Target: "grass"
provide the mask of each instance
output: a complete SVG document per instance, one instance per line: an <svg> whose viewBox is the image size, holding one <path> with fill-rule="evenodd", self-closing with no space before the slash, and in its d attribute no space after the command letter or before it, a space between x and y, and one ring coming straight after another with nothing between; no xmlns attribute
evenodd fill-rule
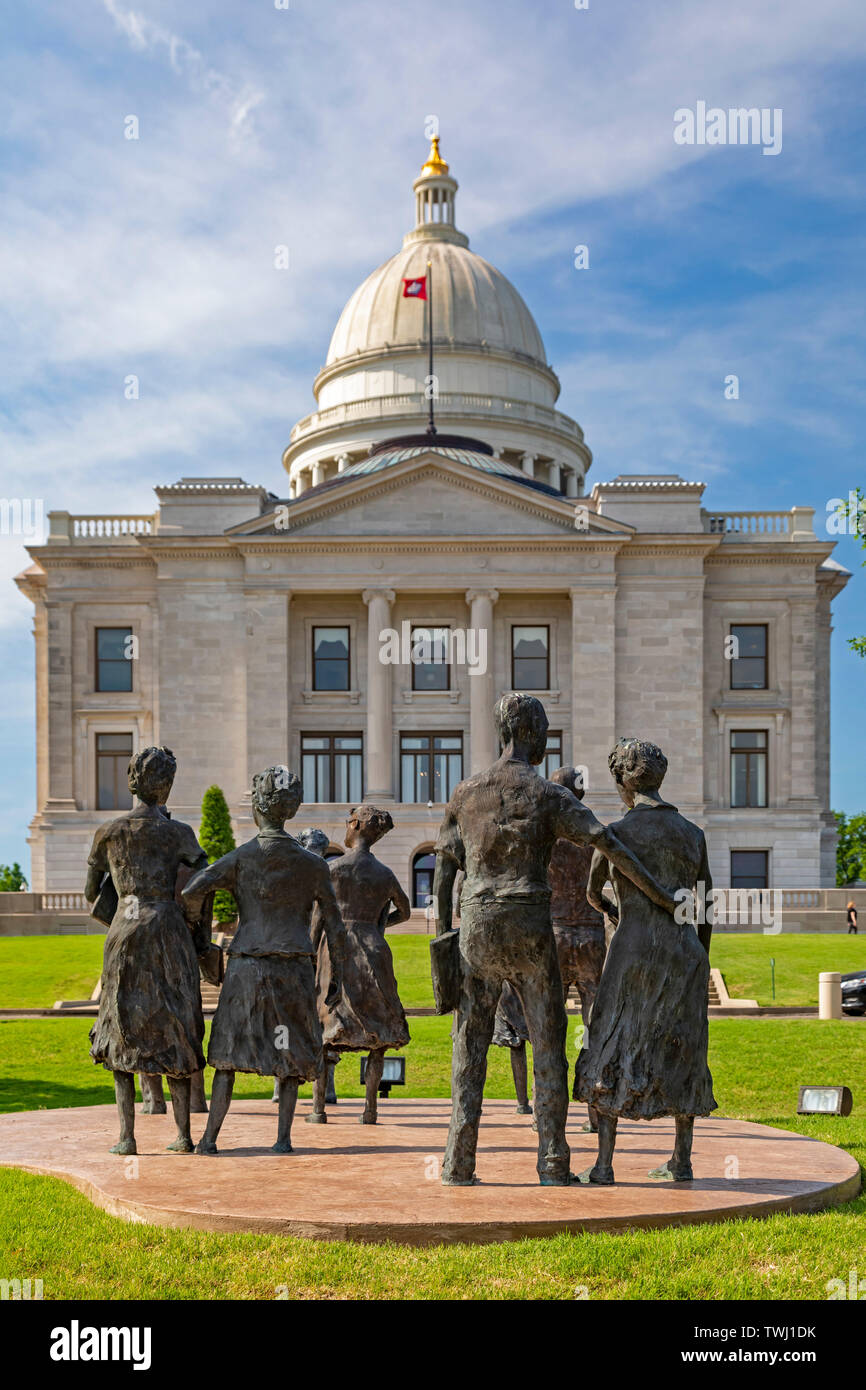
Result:
<svg viewBox="0 0 866 1390"><path fill-rule="evenodd" d="M818 973L832 969L844 972L866 967L866 939L842 934L795 934L774 936L715 933L711 951L712 964L721 969L732 998L756 998L761 1005L817 1005ZM51 1007L57 999L88 998L100 974L104 937L83 936L0 938L0 1008ZM402 1001L407 1008L433 1007L429 962L429 936L397 933L389 935ZM776 998L772 999L770 958L775 958Z"/></svg>
<svg viewBox="0 0 866 1390"><path fill-rule="evenodd" d="M88 999L101 973L104 942L104 936L100 934L33 937L0 937L0 1008L50 1008L59 999Z"/></svg>
<svg viewBox="0 0 866 1390"><path fill-rule="evenodd" d="M818 1002L818 974L825 971L847 972L866 968L866 938L846 934L794 933L789 935L735 934L715 933L711 945L711 964L722 971L731 998L755 998L760 1005L816 1006ZM775 959L775 999L771 987L771 959Z"/></svg>
<svg viewBox="0 0 866 1390"><path fill-rule="evenodd" d="M584 1234L482 1247L463 1245L418 1250L392 1245L356 1245L241 1234L225 1235L131 1225L105 1214L61 1181L3 1169L0 1184L0 1267L8 1277L43 1278L45 1298L274 1298L284 1289L290 1298L361 1299L413 1298L573 1299L582 1288L590 1299L825 1299L827 1282L863 1265L866 1197L825 1213L653 1231ZM864 1033L859 1022L825 1023L811 1020L739 1019L710 1022L710 1061L722 1114L759 1120L842 1145L866 1164L866 1116L856 1110L849 1118L795 1117L800 1082L848 1082L861 1103L864 1092ZM0 1110L111 1102L111 1077L87 1059L87 1019L7 1021L0 1023ZM450 1049L449 1018L411 1019L413 1040L408 1049L408 1096L447 1095ZM486 1095L510 1096L510 1066L505 1050L491 1049ZM359 1096L355 1059L341 1063L337 1075L340 1094ZM271 1083L261 1078L238 1077L239 1094L268 1096Z"/></svg>

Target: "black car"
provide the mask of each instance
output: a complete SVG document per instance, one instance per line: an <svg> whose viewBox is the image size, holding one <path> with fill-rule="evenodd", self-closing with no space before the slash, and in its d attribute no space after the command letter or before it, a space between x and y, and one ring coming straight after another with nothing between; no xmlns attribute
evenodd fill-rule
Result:
<svg viewBox="0 0 866 1390"><path fill-rule="evenodd" d="M866 970L861 970L841 975L842 1008L843 1012L854 1015L861 1015L866 1014Z"/></svg>

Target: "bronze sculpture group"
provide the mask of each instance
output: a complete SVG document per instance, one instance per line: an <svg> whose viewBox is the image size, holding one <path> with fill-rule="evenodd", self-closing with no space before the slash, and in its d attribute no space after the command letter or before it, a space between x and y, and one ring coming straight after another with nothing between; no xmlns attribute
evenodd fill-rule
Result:
<svg viewBox="0 0 866 1390"><path fill-rule="evenodd" d="M598 1137L598 1159L579 1179L610 1185L618 1118L676 1117L676 1144L670 1160L650 1176L677 1181L690 1180L693 1119L716 1109L707 1061L708 927L695 928L675 917L676 893L710 881L703 833L660 796L667 761L655 744L621 739L608 764L628 813L606 827L583 804L579 773L567 767L545 780L535 770L544 757L548 723L542 704L532 696L511 693L495 707L501 754L493 766L459 784L446 810L436 845L434 987L454 1012L451 1119L442 1174L446 1185L473 1185L487 1053L492 1041L511 1049L519 1113L529 1113L525 1041L532 1043L539 1182L547 1186L574 1183L565 1131L569 1103L566 998L575 984L586 1029L574 1076L573 1097L585 1102ZM215 1077L206 1129L194 1152L214 1155L238 1070L274 1077L279 1127L274 1152L288 1155L299 1083L314 1083L309 1123L325 1123L334 1065L344 1052L367 1052L364 1124L375 1124L385 1051L410 1042L385 931L409 919L411 905L393 873L371 851L394 824L388 812L366 804L352 809L347 822L346 852L326 861L327 837L311 829L294 838L283 827L301 805L301 781L282 766L253 777L252 804L255 837L209 866L192 830L164 811L177 766L169 749L149 748L132 758L128 774L134 809L99 828L88 860L87 901L111 905L99 1013L91 1035L91 1057L113 1072L121 1133L112 1153L134 1154L135 1072L152 1109L167 1077L178 1131L172 1150L191 1154L190 1111L192 1081L204 1068L199 962L208 979L212 895L227 888L240 910L207 1052ZM460 875L459 930L452 930L453 896ZM616 925L606 959L603 913ZM602 893L610 880L616 901Z"/></svg>

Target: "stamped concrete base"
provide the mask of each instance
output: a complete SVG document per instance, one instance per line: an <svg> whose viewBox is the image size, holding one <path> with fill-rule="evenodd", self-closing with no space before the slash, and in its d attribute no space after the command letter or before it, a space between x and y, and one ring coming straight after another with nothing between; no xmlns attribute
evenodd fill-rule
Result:
<svg viewBox="0 0 866 1390"><path fill-rule="evenodd" d="M118 1134L113 1105L0 1115L0 1163L64 1178L109 1212L132 1221L222 1232L241 1230L317 1238L426 1244L453 1241L490 1242L573 1231L650 1227L761 1216L778 1211L810 1211L852 1199L860 1189L859 1166L849 1154L833 1146L756 1124L724 1119L697 1120L693 1160L695 1180L684 1184L655 1182L646 1175L671 1155L674 1122L620 1122L613 1187L540 1188L536 1175L536 1137L529 1117L517 1115L512 1101L485 1102L477 1164L479 1186L445 1189L438 1180L450 1112L448 1100L389 1100L380 1102L380 1122L375 1128L359 1125L362 1101L343 1101L329 1110L326 1126L304 1124L311 1102L300 1102L293 1132L294 1154L277 1157L269 1151L276 1138L276 1111L271 1101L236 1099L220 1135L220 1153L214 1157L168 1154L164 1148L174 1137L171 1116L136 1116L137 1160L107 1153ZM581 1131L585 1109L573 1106L569 1126L573 1170L578 1173L595 1159L595 1137Z"/></svg>

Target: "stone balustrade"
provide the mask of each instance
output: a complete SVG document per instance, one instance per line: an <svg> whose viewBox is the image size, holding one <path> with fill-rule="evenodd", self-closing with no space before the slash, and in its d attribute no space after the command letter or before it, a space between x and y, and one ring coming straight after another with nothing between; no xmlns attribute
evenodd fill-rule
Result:
<svg viewBox="0 0 866 1390"><path fill-rule="evenodd" d="M583 436L579 426L568 417L552 408L531 402L514 402L508 398L476 393L452 392L440 392L436 399L436 408L444 414L451 410L534 421L546 424L578 440L582 440ZM419 392L385 396L335 405L310 414L297 422L291 433L291 439L294 444L306 435L325 427L357 419L374 420L419 411Z"/></svg>
<svg viewBox="0 0 866 1390"><path fill-rule="evenodd" d="M151 535L155 532L157 516L153 514L133 516L117 515L74 515L64 511L51 511L49 515L49 527L48 544L58 544L104 542L114 544L135 540L141 536Z"/></svg>
<svg viewBox="0 0 866 1390"><path fill-rule="evenodd" d="M725 540L758 541L789 541L814 539L813 521L815 509L796 507L789 510L745 511L712 511L702 510L704 532L722 536Z"/></svg>

